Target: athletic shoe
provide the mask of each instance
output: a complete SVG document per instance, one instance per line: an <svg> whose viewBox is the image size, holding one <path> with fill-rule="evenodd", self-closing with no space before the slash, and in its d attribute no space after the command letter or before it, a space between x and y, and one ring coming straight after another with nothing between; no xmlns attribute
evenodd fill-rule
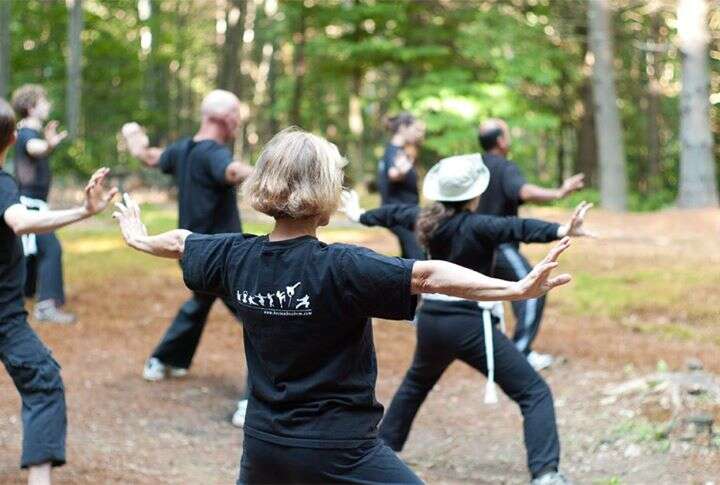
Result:
<svg viewBox="0 0 720 485"><path fill-rule="evenodd" d="M44 300L36 304L34 310L34 318L40 322L66 325L73 324L76 320L75 315L67 312L64 312L58 308L53 300Z"/></svg>
<svg viewBox="0 0 720 485"><path fill-rule="evenodd" d="M243 428L244 426L247 409L248 401L247 399L245 399L238 401L237 409L233 415L232 420L233 425L239 428Z"/></svg>
<svg viewBox="0 0 720 485"><path fill-rule="evenodd" d="M167 377L172 377L177 378L186 376L189 371L185 368L175 367L164 364L159 359L152 357L146 361L143 371L143 378L148 381L160 381Z"/></svg>
<svg viewBox="0 0 720 485"><path fill-rule="evenodd" d="M571 483L562 473L558 472L551 472L544 474L540 477L536 478L531 481L531 485L571 485Z"/></svg>
<svg viewBox="0 0 720 485"><path fill-rule="evenodd" d="M533 351L532 351L527 355L527 359L531 366L537 371L545 369L549 367L553 364L555 359L552 355L548 354L543 354Z"/></svg>

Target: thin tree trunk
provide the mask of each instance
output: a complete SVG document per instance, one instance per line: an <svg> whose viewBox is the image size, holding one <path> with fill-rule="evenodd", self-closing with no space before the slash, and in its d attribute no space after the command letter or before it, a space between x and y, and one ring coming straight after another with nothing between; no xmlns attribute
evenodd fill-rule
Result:
<svg viewBox="0 0 720 485"><path fill-rule="evenodd" d="M583 113L577 135L576 164L574 168L574 172L585 174L585 184L592 187L598 187L598 152L596 140L594 105L591 82L586 80L581 89L581 97L583 105Z"/></svg>
<svg viewBox="0 0 720 485"><path fill-rule="evenodd" d="M678 206L688 208L714 206L718 206L718 192L715 168L713 158L713 144L710 121L708 51L709 36L708 27L708 3L704 0L679 0L678 5L678 35L679 45L682 56L682 82L680 131L681 145L680 168L680 183L678 199Z"/></svg>
<svg viewBox="0 0 720 485"><path fill-rule="evenodd" d="M298 35L294 50L293 63L293 69L295 77L295 82L290 113L290 120L291 124L302 126L301 113L301 107L305 70L305 44L306 40L305 11L304 3L300 1L299 10L299 24L297 32Z"/></svg>
<svg viewBox="0 0 720 485"><path fill-rule="evenodd" d="M228 4L225 16L226 26L225 37L225 41L221 49L220 69L218 75L218 88L234 91L236 89L240 75L240 68L243 36L245 29L245 19L247 8L247 0L231 0Z"/></svg>
<svg viewBox="0 0 720 485"><path fill-rule="evenodd" d="M69 138L73 139L77 137L80 129L81 104L82 82L82 44L81 35L83 28L83 13L82 0L67 0L67 4L70 9L70 18L68 34L68 51L66 97L66 105L67 127Z"/></svg>
<svg viewBox="0 0 720 485"><path fill-rule="evenodd" d="M11 2L0 0L0 98L7 98L10 90L10 69L11 45L10 30L11 8Z"/></svg>
<svg viewBox="0 0 720 485"><path fill-rule="evenodd" d="M647 130L647 148L648 152L647 161L642 174L645 180L640 183L641 192L648 192L658 188L661 184L659 178L662 159L661 134L661 92L659 76L660 67L659 52L652 50L645 53L645 71L647 78L646 108ZM658 43L660 32L660 16L657 12L652 18L651 35L654 43Z"/></svg>
<svg viewBox="0 0 720 485"><path fill-rule="evenodd" d="M627 210L627 178L624 145L616 93L613 66L613 51L608 0L590 0L588 11L589 46L594 58L592 73L596 136L600 168L600 186L602 205L608 209L622 211Z"/></svg>

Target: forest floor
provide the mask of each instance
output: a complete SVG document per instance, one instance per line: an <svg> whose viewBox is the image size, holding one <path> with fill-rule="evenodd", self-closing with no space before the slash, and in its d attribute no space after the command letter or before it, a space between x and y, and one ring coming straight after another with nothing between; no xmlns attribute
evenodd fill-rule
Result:
<svg viewBox="0 0 720 485"><path fill-rule="evenodd" d="M562 468L577 484L720 484L720 437L694 436L683 419L705 411L720 425L720 397L703 389L679 390L653 377L646 388L619 385L650 374L684 371L689 358L700 360L711 379L720 375L720 214L716 211L619 215L594 211L588 225L603 237L596 240L578 240L563 258L561 268L574 274L574 283L552 294L536 349L563 357L564 362L543 373L554 391L562 444ZM70 309L79 314L79 324L66 327L33 325L62 365L69 412L68 465L57 470L55 477L59 484L139 483L144 484L234 484L242 447L242 433L228 423L242 389L245 372L241 328L220 304L213 310L191 372L186 378L156 383L142 381L141 367L188 292L183 286L176 263L137 254L125 248L108 217L60 232L64 245ZM497 406L483 405L484 378L463 364L454 363L422 407L402 456L427 483L527 484L528 480L518 408L503 396ZM387 406L413 355L414 327L396 322L374 322L379 371L377 398ZM27 475L18 469L21 438L18 397L7 374L0 371L0 483L23 484ZM388 253L398 252L389 232L339 223L324 232L323 239L363 244ZM172 206L151 209L146 215L151 231L173 227ZM553 209L535 209L525 214L562 221L568 213ZM547 248L537 244L524 250L536 262ZM246 231L263 230L265 223L247 223Z"/></svg>

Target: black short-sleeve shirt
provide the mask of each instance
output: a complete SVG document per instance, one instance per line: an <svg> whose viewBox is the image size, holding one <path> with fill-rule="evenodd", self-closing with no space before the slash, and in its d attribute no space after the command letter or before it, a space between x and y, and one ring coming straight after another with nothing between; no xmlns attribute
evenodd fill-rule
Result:
<svg viewBox="0 0 720 485"><path fill-rule="evenodd" d="M364 248L340 244L327 245L309 236L271 243L266 236L238 235L192 236L187 237L182 263L185 284L193 291L210 293L224 298L242 321L251 392L244 430L248 435L282 445L315 448L350 448L374 439L383 408L374 397L377 369L370 317L393 319L412 319L417 301L411 293L411 274L414 261L384 256Z"/></svg>
<svg viewBox="0 0 720 485"><path fill-rule="evenodd" d="M517 216L519 207L522 203L520 196L520 189L527 183L525 178L516 164L499 155L484 153L482 157L485 164L489 168L490 178L488 187L481 197L478 212L482 214L501 216Z"/></svg>
<svg viewBox="0 0 720 485"><path fill-rule="evenodd" d="M382 159L380 160L378 170L378 187L380 192L382 204L418 204L419 200L418 183L418 175L415 167L411 168L402 180L398 181L391 181L389 177L388 172L394 165L399 153L403 151L403 148L389 143L386 148Z"/></svg>
<svg viewBox="0 0 720 485"><path fill-rule="evenodd" d="M188 137L169 146L162 152L158 167L165 173L173 176L178 187L179 227L198 233L211 234L241 232L240 216L237 205L237 191L235 186L227 184L225 177L225 170L232 161L232 154L227 147L212 140L194 141Z"/></svg>
<svg viewBox="0 0 720 485"><path fill-rule="evenodd" d="M48 157L34 157L27 152L27 145L30 140L37 139L45 140L43 134L37 130L27 127L23 127L18 130L18 135L15 147L14 163L20 194L24 196L47 201L51 183L51 171Z"/></svg>
<svg viewBox="0 0 720 485"><path fill-rule="evenodd" d="M0 169L0 325L10 318L24 314L23 288L26 270L21 240L5 222L5 212L9 207L20 203L18 187L14 179L4 170Z"/></svg>

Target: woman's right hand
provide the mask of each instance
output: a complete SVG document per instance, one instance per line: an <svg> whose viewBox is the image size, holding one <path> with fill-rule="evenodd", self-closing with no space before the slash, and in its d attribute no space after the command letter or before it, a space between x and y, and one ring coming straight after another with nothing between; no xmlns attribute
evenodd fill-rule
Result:
<svg viewBox="0 0 720 485"><path fill-rule="evenodd" d="M353 190L346 190L341 193L341 204L338 210L346 215L351 220L355 222L359 221L360 217L365 211L361 208L357 192Z"/></svg>
<svg viewBox="0 0 720 485"><path fill-rule="evenodd" d="M568 274L563 274L550 278L551 271L558 266L557 258L570 246L570 237L565 237L555 246L551 249L546 257L539 264L538 263L526 277L516 283L519 299L531 299L540 297L552 289L570 282L572 277Z"/></svg>
<svg viewBox="0 0 720 485"><path fill-rule="evenodd" d="M117 211L113 213L113 217L118 221L123 237L128 245L132 247L139 240L148 236L146 227L141 220L141 212L138 204L126 193L122 195L124 203L116 202Z"/></svg>

